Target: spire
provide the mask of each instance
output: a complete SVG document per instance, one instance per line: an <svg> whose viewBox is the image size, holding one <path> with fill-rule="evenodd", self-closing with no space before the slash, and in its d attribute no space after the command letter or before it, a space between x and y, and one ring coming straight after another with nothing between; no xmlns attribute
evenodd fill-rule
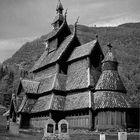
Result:
<svg viewBox="0 0 140 140"><path fill-rule="evenodd" d="M95 89L97 90L101 90L110 91L110 90L115 91L120 91L125 93L126 91L126 90L123 84L119 75L118 70L117 72L118 63L116 59L113 54L111 48L112 50L112 45L110 44L106 45L110 48L109 49L103 61L102 62L102 73L98 81Z"/></svg>
<svg viewBox="0 0 140 140"><path fill-rule="evenodd" d="M57 13L58 13L62 14L63 10L64 10L62 4L60 0L58 0L58 3L56 9Z"/></svg>
<svg viewBox="0 0 140 140"><path fill-rule="evenodd" d="M64 18L63 13L63 7L60 0L58 0L58 3L56 8L57 14L52 23L53 27L55 28L59 28L63 22Z"/></svg>

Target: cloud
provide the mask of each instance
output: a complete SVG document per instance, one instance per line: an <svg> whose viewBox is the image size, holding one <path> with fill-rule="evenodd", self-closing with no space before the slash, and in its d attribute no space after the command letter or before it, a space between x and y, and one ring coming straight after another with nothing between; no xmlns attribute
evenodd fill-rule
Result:
<svg viewBox="0 0 140 140"><path fill-rule="evenodd" d="M22 43L26 42L26 37L31 36L31 38L34 36L40 37L41 35L46 34L51 30L51 23L54 18L56 14L55 8L58 0L0 0L0 57L1 55L0 62L7 58L11 56L17 49L19 49ZM140 0L61 0L64 7L64 9L68 8L68 15L67 13L68 24L73 24L79 15L80 17L79 24L89 25L106 26L112 26L127 22L131 22L140 21L140 10L139 6L140 4Z"/></svg>

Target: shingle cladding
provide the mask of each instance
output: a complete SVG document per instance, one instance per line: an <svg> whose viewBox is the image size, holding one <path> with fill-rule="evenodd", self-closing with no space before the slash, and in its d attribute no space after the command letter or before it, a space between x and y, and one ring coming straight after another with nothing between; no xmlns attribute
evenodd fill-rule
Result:
<svg viewBox="0 0 140 140"><path fill-rule="evenodd" d="M57 78L55 81L54 89L62 91L65 91L66 84L67 76L63 74L58 74L56 78Z"/></svg>
<svg viewBox="0 0 140 140"><path fill-rule="evenodd" d="M40 83L38 91L38 93L42 93L52 90L54 87L55 82L56 78L56 74L52 74L54 75L51 75L41 80Z"/></svg>
<svg viewBox="0 0 140 140"><path fill-rule="evenodd" d="M45 79L40 80L40 84L38 90L39 95L40 93L44 93L50 91L54 89L57 90L61 90L61 91L65 90L66 80L67 76L63 74L55 74L51 75L47 77L43 78Z"/></svg>
<svg viewBox="0 0 140 140"><path fill-rule="evenodd" d="M97 40L94 40L90 42L75 48L75 49L68 60L69 61L79 58L80 58L84 56L90 55L91 52L95 46L97 42Z"/></svg>
<svg viewBox="0 0 140 140"><path fill-rule="evenodd" d="M45 39L48 40L56 36L60 33L63 28L67 26L68 27L66 20L66 18L65 16L62 24L60 27L61 28L55 28L48 34L47 35Z"/></svg>
<svg viewBox="0 0 140 140"><path fill-rule="evenodd" d="M32 99L28 98L26 101L26 102L21 110L21 112L27 113L31 113L31 111L34 106L36 102L36 99Z"/></svg>
<svg viewBox="0 0 140 140"><path fill-rule="evenodd" d="M64 110L65 102L65 96L57 95L53 95L52 103L51 104L51 108L49 109L53 110L57 110L58 111L59 110L60 111Z"/></svg>
<svg viewBox="0 0 140 140"><path fill-rule="evenodd" d="M45 58L48 54L48 51L46 49L43 54L41 56L35 63L31 70L32 71L33 71L39 68L39 66L41 63Z"/></svg>
<svg viewBox="0 0 140 140"><path fill-rule="evenodd" d="M96 85L98 81L101 74L101 72L92 66L90 69L90 86L94 88L95 88Z"/></svg>
<svg viewBox="0 0 140 140"><path fill-rule="evenodd" d="M84 92L80 92L71 94L66 96L65 107L64 111L65 110L67 111L70 110L81 109L85 108L89 108L91 106L90 95L90 91L86 91Z"/></svg>
<svg viewBox="0 0 140 140"><path fill-rule="evenodd" d="M112 108L129 108L131 107L131 103L130 99L126 96L126 94L120 92L108 91L96 91L94 94L94 107L95 111L97 109Z"/></svg>
<svg viewBox="0 0 140 140"><path fill-rule="evenodd" d="M52 23L52 24L59 20L62 21L63 21L64 18L62 14L57 14Z"/></svg>
<svg viewBox="0 0 140 140"><path fill-rule="evenodd" d="M41 111L56 110L58 111L62 110L60 111L64 110L65 100L65 96L58 95L52 94L44 96L43 96L38 99L34 105L34 106L31 111L32 113L43 112Z"/></svg>
<svg viewBox="0 0 140 140"><path fill-rule="evenodd" d="M43 79L44 79L44 78L57 73L58 69L57 65L55 64L51 66L46 69L40 71L34 74L34 80L39 81Z"/></svg>
<svg viewBox="0 0 140 140"><path fill-rule="evenodd" d="M68 46L71 42L73 40L74 36L72 33L71 35L70 35L64 40L56 51L54 57L53 56L49 63L52 63L56 61L60 58L63 53L64 51L65 53L65 49L66 50Z"/></svg>
<svg viewBox="0 0 140 140"><path fill-rule="evenodd" d="M95 88L96 92L94 94L94 108L97 109L112 108L128 108L132 107L131 101L128 97L126 93L126 90L122 82L117 70L117 61L110 49L109 51L105 57L105 58L102 65L109 64L110 64L108 68L104 69L103 70L101 75L99 79Z"/></svg>
<svg viewBox="0 0 140 140"><path fill-rule="evenodd" d="M88 59L85 58L85 59L80 60L75 62L70 65L69 64L68 71L68 75L66 85L66 90L68 90L79 89L88 87Z"/></svg>
<svg viewBox="0 0 140 140"><path fill-rule="evenodd" d="M23 88L26 93L37 93L37 92L40 82L29 80L23 79L22 81L21 79L21 83Z"/></svg>
<svg viewBox="0 0 140 140"><path fill-rule="evenodd" d="M108 90L121 91L126 92L126 90L123 84L117 71L115 70L107 70L103 71L99 79L95 88L95 90Z"/></svg>
<svg viewBox="0 0 140 140"><path fill-rule="evenodd" d="M21 112L27 100L27 99L26 95L25 95L22 100L20 104L19 103L18 107L19 105L18 112Z"/></svg>
<svg viewBox="0 0 140 140"><path fill-rule="evenodd" d="M68 46L74 37L73 35L69 35L61 44L57 50L55 51L53 51L49 53L46 51L45 51L37 62L34 66L33 70L35 70L45 66L52 63L57 61L61 56Z"/></svg>
<svg viewBox="0 0 140 140"><path fill-rule="evenodd" d="M50 109L51 103L51 99L53 95L45 95L47 96L43 96L38 99L34 105L31 111L31 113L35 113L45 111Z"/></svg>

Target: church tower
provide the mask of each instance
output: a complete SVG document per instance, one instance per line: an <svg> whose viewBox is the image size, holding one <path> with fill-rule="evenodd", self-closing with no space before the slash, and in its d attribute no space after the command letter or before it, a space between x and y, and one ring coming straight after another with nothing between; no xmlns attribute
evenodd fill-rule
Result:
<svg viewBox="0 0 140 140"><path fill-rule="evenodd" d="M102 62L102 73L99 79L95 88L94 99L94 109L96 113L95 118L95 129L116 129L125 128L126 126L126 110L131 107L131 103L129 98L128 98L126 94L126 90L124 86L117 70L118 64L117 60L116 59L111 50L112 47L109 43L108 48L109 46L109 50L104 59Z"/></svg>

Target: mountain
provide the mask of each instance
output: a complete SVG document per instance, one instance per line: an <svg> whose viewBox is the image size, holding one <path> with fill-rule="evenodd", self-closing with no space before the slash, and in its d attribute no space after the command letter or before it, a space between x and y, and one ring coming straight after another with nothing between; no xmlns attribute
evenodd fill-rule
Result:
<svg viewBox="0 0 140 140"><path fill-rule="evenodd" d="M86 43L94 39L96 35L98 35L98 39L104 53L105 54L107 50L107 49L106 45L110 42L113 46L113 50L116 56L119 63L119 72L128 92L127 94L131 96L130 97L136 105L140 104L140 72L140 48L139 50L140 42L140 23L128 23L120 25L117 27L89 27L82 25L78 25L77 30L78 37L82 44ZM6 75L0 79L0 93L2 88L2 94L7 93L11 93L16 91L18 80L21 75L21 73L25 73L23 75L24 78L26 75L26 71L30 70L30 69L38 58L40 57L46 47L43 44L43 40L45 39L46 35L44 35L39 38L36 39L31 42L28 42L23 45L12 57L4 62L3 63L4 67L6 64L10 70L10 72L12 68L12 73L14 73L14 78L10 81L12 81L11 87L7 86L6 81L7 83L9 77ZM70 25L71 30L72 30L72 26ZM5 89L4 87L5 84Z"/></svg>
<svg viewBox="0 0 140 140"><path fill-rule="evenodd" d="M118 27L131 28L140 28L140 22L136 22L138 23L127 23L119 25Z"/></svg>

